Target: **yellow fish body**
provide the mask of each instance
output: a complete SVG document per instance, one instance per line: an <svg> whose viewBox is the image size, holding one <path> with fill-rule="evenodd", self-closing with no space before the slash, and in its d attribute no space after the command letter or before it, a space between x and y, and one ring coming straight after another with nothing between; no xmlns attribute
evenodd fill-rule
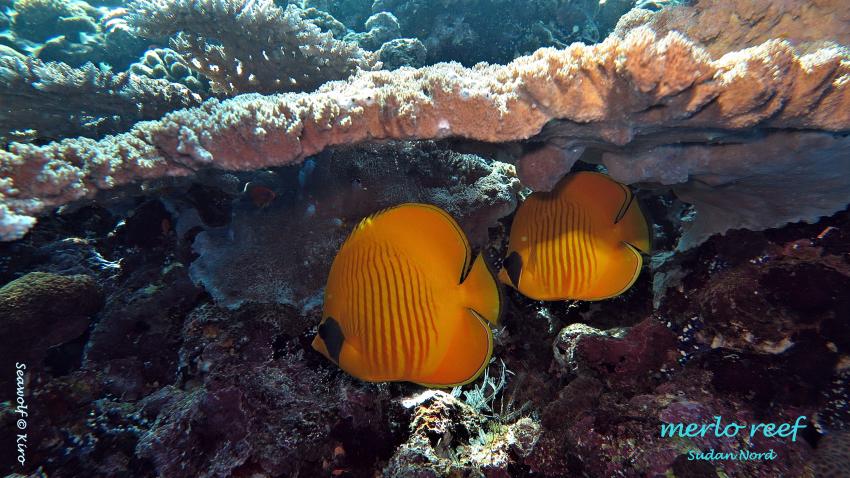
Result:
<svg viewBox="0 0 850 478"><path fill-rule="evenodd" d="M502 282L515 288L523 294L537 300L562 300L566 299L599 300L617 296L629 288L637 278L642 266L642 253L650 250L651 237L648 224L629 188L600 173L580 172L565 176L551 192L531 194L516 212L510 234L508 253L499 276Z"/></svg>
<svg viewBox="0 0 850 478"><path fill-rule="evenodd" d="M487 322L497 323L500 312L500 290L495 278L480 255L472 262L471 249L465 234L449 214L434 206L410 203L388 209L362 220L341 247L332 264L324 298L323 318L312 346L351 375L367 381L409 381L431 386L454 386L475 380L488 364L492 353L492 334Z"/></svg>

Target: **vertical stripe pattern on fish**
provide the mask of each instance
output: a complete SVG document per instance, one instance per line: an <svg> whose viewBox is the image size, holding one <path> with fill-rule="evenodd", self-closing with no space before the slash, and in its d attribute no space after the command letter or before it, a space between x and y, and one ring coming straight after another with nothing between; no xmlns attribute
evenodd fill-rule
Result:
<svg viewBox="0 0 850 478"><path fill-rule="evenodd" d="M492 337L488 322L497 323L500 311L500 295L497 282L481 257L471 260L471 250L465 235L451 216L439 208L422 204L405 204L381 212L363 220L344 243L333 262L326 289L323 316L313 347L351 374L367 381L409 381L436 386L453 386L474 380L487 364L492 353Z"/></svg>
<svg viewBox="0 0 850 478"><path fill-rule="evenodd" d="M557 300L568 299L599 300L619 295L630 287L637 277L642 266L641 251L647 252L650 248L649 226L630 190L602 173L581 172L568 175L549 193L532 193L520 207L513 221L507 257L499 276L501 281L515 288L528 297L539 300Z"/></svg>

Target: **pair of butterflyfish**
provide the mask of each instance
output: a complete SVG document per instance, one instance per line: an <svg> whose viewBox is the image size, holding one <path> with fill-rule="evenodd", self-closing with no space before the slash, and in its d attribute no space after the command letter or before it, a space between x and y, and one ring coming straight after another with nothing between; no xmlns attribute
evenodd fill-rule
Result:
<svg viewBox="0 0 850 478"><path fill-rule="evenodd" d="M325 292L323 318L312 346L348 373L369 382L406 381L437 387L458 386L475 380L489 364L494 344L490 325L498 325L502 298L497 282L481 255L473 258L470 244L459 225L449 214L436 206L408 203L382 211L364 219L343 244L333 262ZM642 267L642 253L650 250L650 229L629 188L600 173L583 172L566 175L551 192L531 194L517 211L511 229L507 256L498 280L537 300L583 299L599 300L620 295L634 283Z"/></svg>

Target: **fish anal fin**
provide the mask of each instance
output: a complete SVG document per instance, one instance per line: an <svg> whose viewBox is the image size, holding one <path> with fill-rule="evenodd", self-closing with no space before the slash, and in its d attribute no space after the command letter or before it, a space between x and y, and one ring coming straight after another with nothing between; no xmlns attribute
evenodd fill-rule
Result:
<svg viewBox="0 0 850 478"><path fill-rule="evenodd" d="M493 349L492 333L485 318L473 310L469 309L463 309L456 328L447 349L446 355L437 366L432 373L418 377L412 377L411 381L427 387L452 387L467 384L477 379L489 364Z"/></svg>

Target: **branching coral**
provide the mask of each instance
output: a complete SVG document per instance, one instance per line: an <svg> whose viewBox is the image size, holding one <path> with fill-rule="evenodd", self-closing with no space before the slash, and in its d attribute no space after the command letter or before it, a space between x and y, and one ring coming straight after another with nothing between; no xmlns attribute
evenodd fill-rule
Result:
<svg viewBox="0 0 850 478"><path fill-rule="evenodd" d="M207 86L200 75L192 70L185 64L177 53L167 48L157 48L145 52L144 56L130 66L129 71L137 75L158 79L165 79L172 83L179 83L184 85L194 92L201 94L205 92Z"/></svg>
<svg viewBox="0 0 850 478"><path fill-rule="evenodd" d="M199 104L200 98L183 85L124 73L116 74L90 64L78 69L57 62L45 63L35 59L6 56L0 58L0 94L4 99L4 107L0 114L0 141L25 140L43 142L71 136L97 137L129 128L134 123L141 120L157 118L169 111Z"/></svg>
<svg viewBox="0 0 850 478"><path fill-rule="evenodd" d="M155 38L174 36L171 40L171 47L182 55L185 63L208 78L214 91L229 95L250 92L310 91L326 81L344 79L359 69L371 69L376 66L376 55L362 50L355 44L334 39L332 33L324 32L305 17L302 10L293 4L282 10L271 0L244 1L194 0L139 0L130 5L130 23L143 35Z"/></svg>
<svg viewBox="0 0 850 478"><path fill-rule="evenodd" d="M850 126L850 52L830 45L804 54L785 41L774 40L712 59L705 51L675 31L661 36L645 25L592 46L576 44L564 50L544 49L504 66L480 65L469 69L453 63L391 72L365 72L346 82L328 83L312 94L247 95L225 101L209 101L201 107L171 113L159 121L142 123L127 133L98 141L72 140L41 146L14 144L0 155L3 239L19 238L42 209L93 195L98 190L149 178L187 174L204 167L245 170L297 162L329 146L376 139L442 138L453 136L500 143L535 137L563 150L593 146L622 156L626 170L646 166L628 159L663 145L689 144L754 143L772 140L766 132L795 129L803 134L828 135L830 141L811 141L834 151L846 151ZM828 155L807 151L804 168L770 168L779 158L749 154L745 160L722 162L722 175L713 175L715 158L708 155L698 169L685 169L671 182L666 171L684 164L677 155L652 154L655 174L617 174L621 179L664 184L676 191L690 191L696 184L725 195L756 171L763 171L756 200L730 206L760 220L743 224L749 227L771 227L783 222L817 218L846 206L849 178L847 161L822 163ZM702 223L697 213L698 234L688 242L693 245L711 233L724 231L736 223ZM564 169L562 164L548 175L544 169L533 189L546 189ZM817 203L803 209L787 202L795 197L810 197L819 191ZM715 197L710 191L692 196L698 211ZM833 190L809 189L828 176Z"/></svg>

